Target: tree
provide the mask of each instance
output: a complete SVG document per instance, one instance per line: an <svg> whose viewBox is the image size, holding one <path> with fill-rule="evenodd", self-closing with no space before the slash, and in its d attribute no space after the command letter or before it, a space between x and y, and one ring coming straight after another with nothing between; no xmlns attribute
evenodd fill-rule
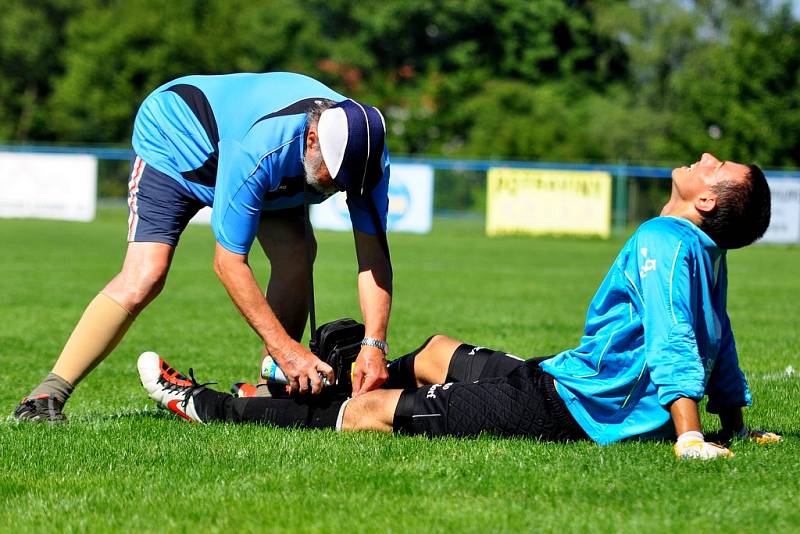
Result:
<svg viewBox="0 0 800 534"><path fill-rule="evenodd" d="M59 0L4 0L3 15L0 19L0 140L6 140L51 139L51 122L42 108L52 89L52 79L62 71L61 50L64 43L63 24L85 4L79 1Z"/></svg>

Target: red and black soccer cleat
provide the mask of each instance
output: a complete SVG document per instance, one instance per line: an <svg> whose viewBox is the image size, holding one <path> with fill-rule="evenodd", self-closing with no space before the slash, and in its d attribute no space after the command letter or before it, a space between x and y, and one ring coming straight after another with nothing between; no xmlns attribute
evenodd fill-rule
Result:
<svg viewBox="0 0 800 534"><path fill-rule="evenodd" d="M145 352L140 355L137 364L141 382L150 397L162 407L170 410L187 421L201 423L203 422L196 411L193 398L195 393L204 389L204 385L198 384L192 377L188 378L173 368L155 352Z"/></svg>

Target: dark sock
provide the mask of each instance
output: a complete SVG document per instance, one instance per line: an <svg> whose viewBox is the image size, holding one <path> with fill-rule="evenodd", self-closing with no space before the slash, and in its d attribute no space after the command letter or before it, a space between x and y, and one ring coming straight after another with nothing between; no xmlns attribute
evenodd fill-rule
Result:
<svg viewBox="0 0 800 534"><path fill-rule="evenodd" d="M64 404L70 396L74 389L73 385L68 382L59 376L51 372L47 376L30 394L30 396L46 394L53 396Z"/></svg>
<svg viewBox="0 0 800 534"><path fill-rule="evenodd" d="M206 388L194 394L194 403L196 411L203 422L219 421L268 424L280 427L335 428L340 409L346 400L346 396L324 391L318 395L298 395L287 398L274 398L260 397L236 398L231 395Z"/></svg>
<svg viewBox="0 0 800 534"><path fill-rule="evenodd" d="M416 357L429 343L434 336L430 336L419 348L408 354L400 357L389 363L388 368L389 377L382 387L385 389L403 389L416 388L417 386L414 368L414 362Z"/></svg>

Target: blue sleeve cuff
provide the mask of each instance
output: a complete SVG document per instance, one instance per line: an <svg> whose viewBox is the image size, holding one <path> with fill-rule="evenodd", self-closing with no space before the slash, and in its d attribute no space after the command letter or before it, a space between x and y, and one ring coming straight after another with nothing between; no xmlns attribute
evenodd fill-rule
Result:
<svg viewBox="0 0 800 534"><path fill-rule="evenodd" d="M659 403L665 407L679 397L685 397L700 401L705 394L705 371L697 350L697 345L693 329L685 323L678 323L670 329L665 339L653 347L654 353L647 356L648 365L652 381L656 387Z"/></svg>
<svg viewBox="0 0 800 534"><path fill-rule="evenodd" d="M234 244L217 235L216 240L222 247L231 252L236 254L245 255L249 254L249 247L244 247L240 245Z"/></svg>

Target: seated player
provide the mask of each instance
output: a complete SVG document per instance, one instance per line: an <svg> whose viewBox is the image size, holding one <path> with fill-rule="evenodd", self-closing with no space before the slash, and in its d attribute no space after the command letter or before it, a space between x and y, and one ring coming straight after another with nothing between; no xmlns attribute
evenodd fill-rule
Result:
<svg viewBox="0 0 800 534"><path fill-rule="evenodd" d="M279 426L381 431L436 436L473 436L483 432L506 436L526 436L549 441L591 440L603 444L629 439L678 437L674 450L679 457L704 459L733 456L729 449L706 441L701 431L698 402L708 394L708 411L719 415L724 434L755 437L761 442L781 439L776 434L747 432L740 408L751 405L751 394L741 369L726 308L727 292L726 249L744 247L762 236L770 220L770 192L760 168L717 159L705 153L697 163L672 171L672 193L660 216L642 224L621 250L590 304L580 346L548 358L523 360L501 352L470 346L444 336L434 336L415 351L389 364L389 379L383 388L349 399L331 389L316 397L297 395L285 398L239 398L215 391L182 376L154 353L144 353L139 360L139 374L152 399L190 421L256 422Z"/></svg>

